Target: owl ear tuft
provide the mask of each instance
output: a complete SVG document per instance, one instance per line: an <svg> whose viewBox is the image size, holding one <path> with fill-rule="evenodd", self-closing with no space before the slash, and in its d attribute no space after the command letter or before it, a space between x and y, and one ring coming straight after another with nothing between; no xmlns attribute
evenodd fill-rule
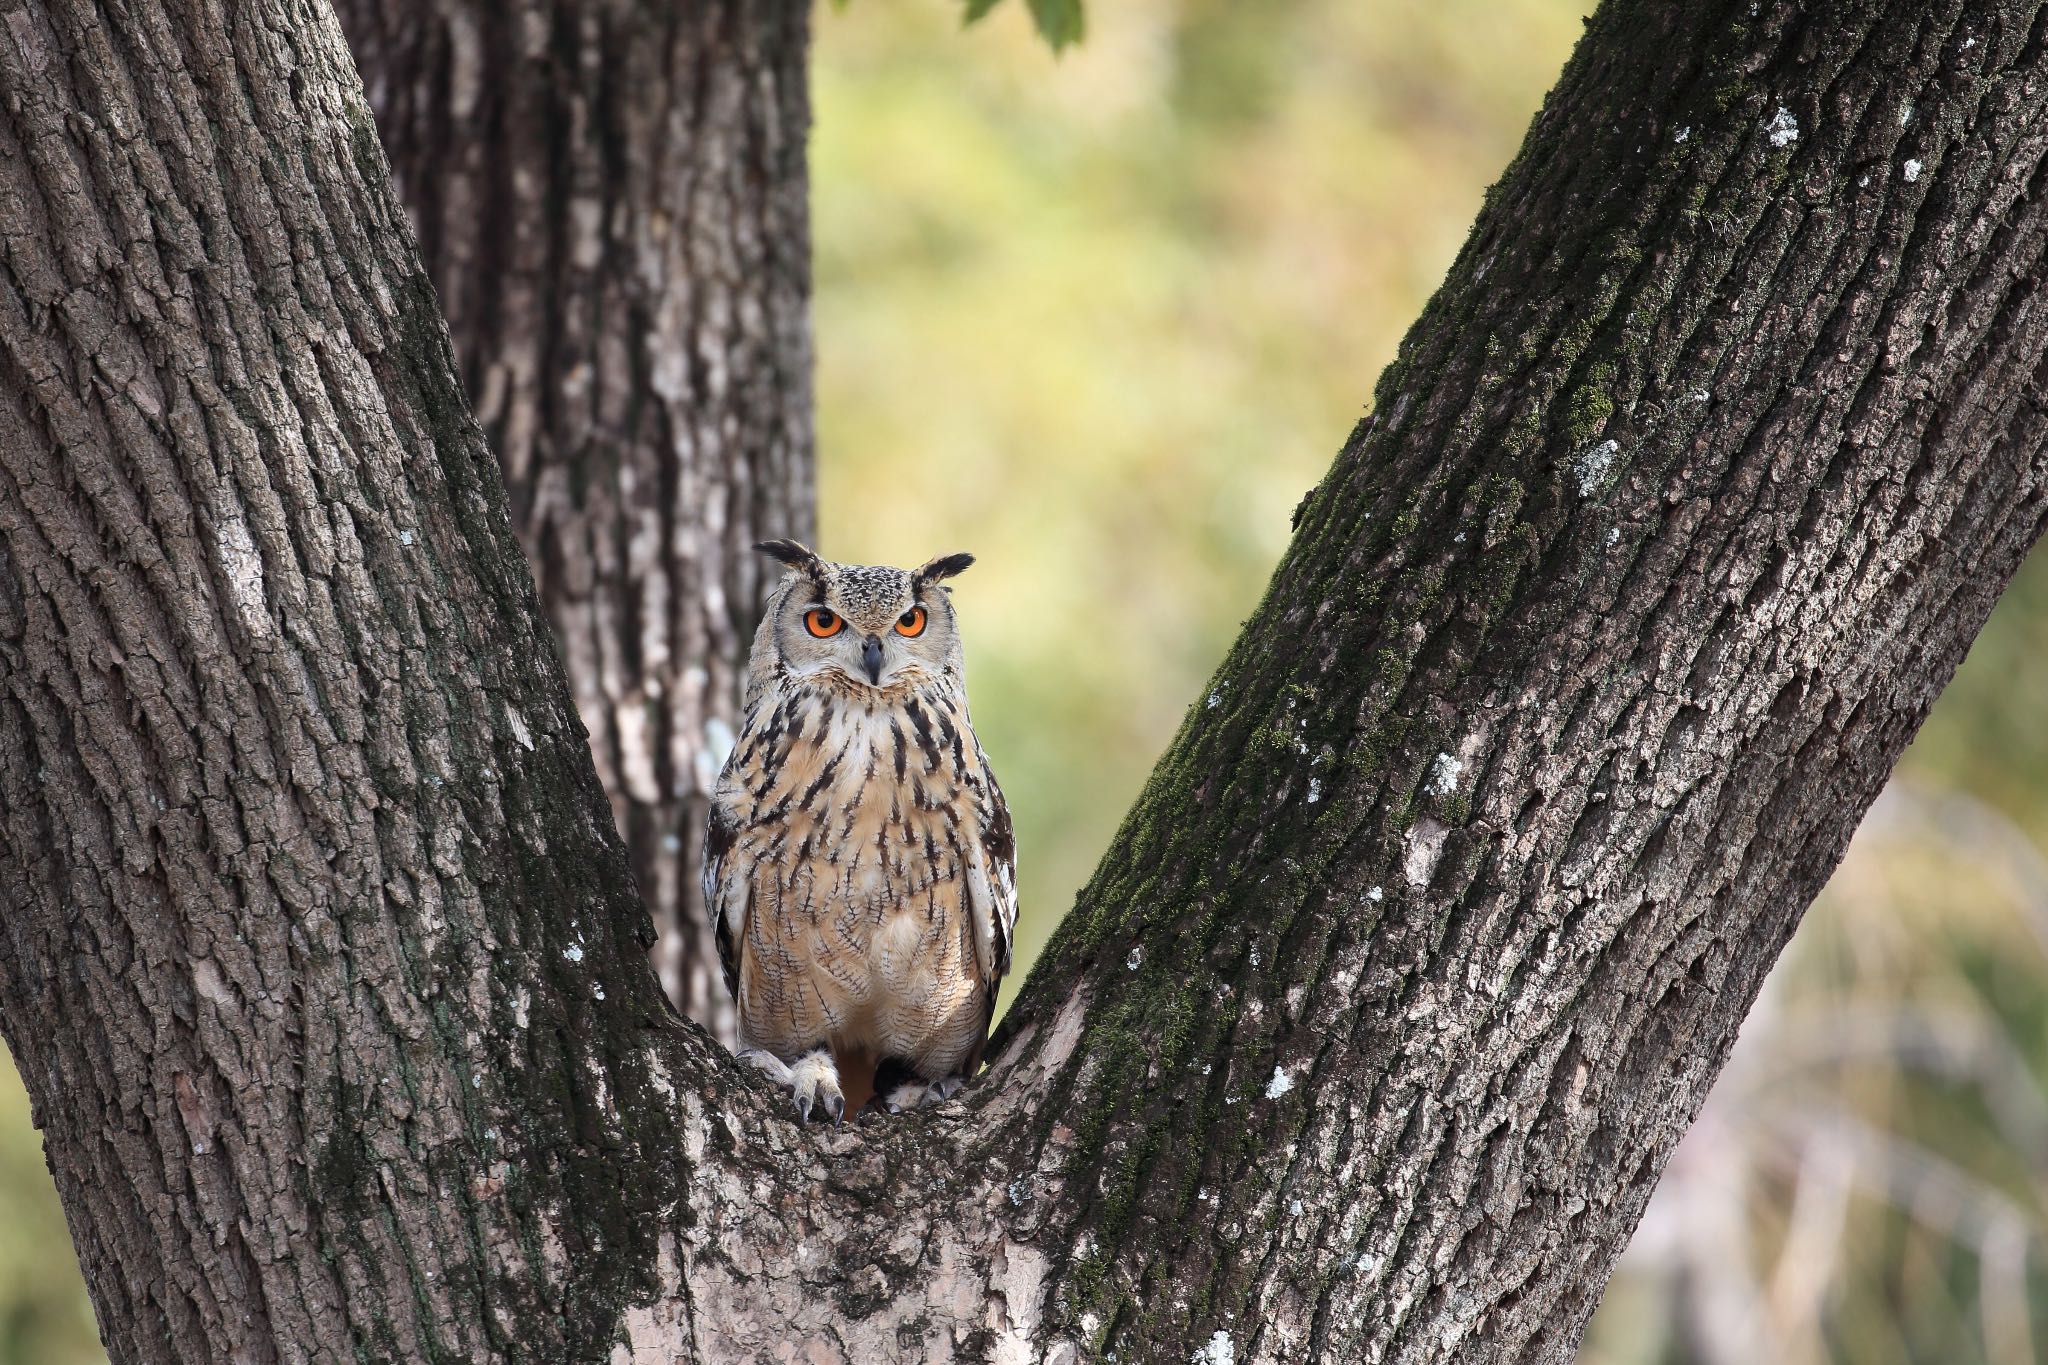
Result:
<svg viewBox="0 0 2048 1365"><path fill-rule="evenodd" d="M962 572L974 562L975 557L971 553L960 552L932 559L915 571L913 578L918 587L950 578Z"/></svg>
<svg viewBox="0 0 2048 1365"><path fill-rule="evenodd" d="M823 573L823 564L818 555L806 546L793 540L779 539L757 543L753 548L785 565L814 579L820 578Z"/></svg>

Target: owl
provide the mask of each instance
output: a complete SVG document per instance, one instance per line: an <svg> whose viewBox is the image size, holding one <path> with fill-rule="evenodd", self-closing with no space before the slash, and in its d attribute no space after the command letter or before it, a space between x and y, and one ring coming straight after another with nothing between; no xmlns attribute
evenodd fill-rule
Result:
<svg viewBox="0 0 2048 1365"><path fill-rule="evenodd" d="M791 570L773 593L753 642L742 725L713 793L706 842L705 893L726 984L736 1000L741 1058L791 1093L799 1117L840 1119L871 1096L891 1112L951 1097L979 1067L1002 978L1009 968L1016 907L1013 834L1008 809L970 724L961 647L947 580L973 563L968 553L938 557L915 570L830 563L795 541L770 541L755 547Z"/></svg>

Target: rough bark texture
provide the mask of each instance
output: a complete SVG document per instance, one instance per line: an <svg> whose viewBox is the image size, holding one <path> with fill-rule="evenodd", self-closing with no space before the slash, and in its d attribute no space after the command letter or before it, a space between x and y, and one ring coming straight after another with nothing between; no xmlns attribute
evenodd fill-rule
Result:
<svg viewBox="0 0 2048 1365"><path fill-rule="evenodd" d="M447 319L467 391L504 472L514 525L526 550L639 885L657 924L656 967L676 1005L730 1044L733 1024L699 890L707 793L737 724L738 680L769 579L751 544L780 535L812 540L814 496L807 200L807 0L340 0L337 8Z"/></svg>
<svg viewBox="0 0 2048 1365"><path fill-rule="evenodd" d="M674 1027L645 959L646 925L506 511L495 461L465 408L443 330L338 30L324 3L144 3L0 6L0 640L0 1020L27 1084L111 1354L117 1361L478 1360L609 1332L636 1202L673 1185L665 1163L642 1172L621 1144L610 1094L645 1082L643 1034ZM586 1270L566 1296L536 1292L572 1258ZM626 1070L597 1070L590 1058L616 1052Z"/></svg>
<svg viewBox="0 0 2048 1365"><path fill-rule="evenodd" d="M8 936L0 1003L118 1360L850 1360L1563 1361L1767 968L2048 513L2048 429L2042 426L2048 19L2040 5L1606 5L1356 434L1310 498L1272 588L1021 996L983 1082L938 1112L806 1132L698 1030L669 1020L634 939L640 917L478 437L325 11L253 0L225 33L195 0L0 7L0 263L0 887Z"/></svg>

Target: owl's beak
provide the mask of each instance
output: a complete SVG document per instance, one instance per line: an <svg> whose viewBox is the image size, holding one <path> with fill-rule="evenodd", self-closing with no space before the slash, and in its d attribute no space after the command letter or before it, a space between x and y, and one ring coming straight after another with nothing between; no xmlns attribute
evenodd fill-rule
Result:
<svg viewBox="0 0 2048 1365"><path fill-rule="evenodd" d="M877 635L868 635L862 647L862 663L872 683L878 684L883 660L883 644Z"/></svg>

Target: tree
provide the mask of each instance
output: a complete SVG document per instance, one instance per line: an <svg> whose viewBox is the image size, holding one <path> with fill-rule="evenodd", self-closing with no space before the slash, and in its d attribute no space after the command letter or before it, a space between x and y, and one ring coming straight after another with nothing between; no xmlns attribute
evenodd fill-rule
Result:
<svg viewBox="0 0 2048 1365"><path fill-rule="evenodd" d="M467 392L504 473L508 500L640 889L657 924L656 968L677 1007L730 1044L732 1020L699 890L708 783L737 724L738 683L768 577L749 547L770 536L812 536L814 496L806 179L808 6L791 2L646 5L635 0L480 0L428 6L405 0L343 0L337 5L450 331Z"/></svg>
<svg viewBox="0 0 2048 1365"><path fill-rule="evenodd" d="M639 951L648 934L479 433L336 29L317 6L254 0L230 17L183 0L54 0L13 14L0 49L0 251L0 882L7 911L0 1008L117 1359L753 1359L797 1341L812 1358L1563 1360L1772 959L2044 520L2040 177L2047 173L2040 6L1605 5L1300 525L1267 595L1017 1001L978 1086L934 1114L808 1131L665 1002Z"/></svg>

